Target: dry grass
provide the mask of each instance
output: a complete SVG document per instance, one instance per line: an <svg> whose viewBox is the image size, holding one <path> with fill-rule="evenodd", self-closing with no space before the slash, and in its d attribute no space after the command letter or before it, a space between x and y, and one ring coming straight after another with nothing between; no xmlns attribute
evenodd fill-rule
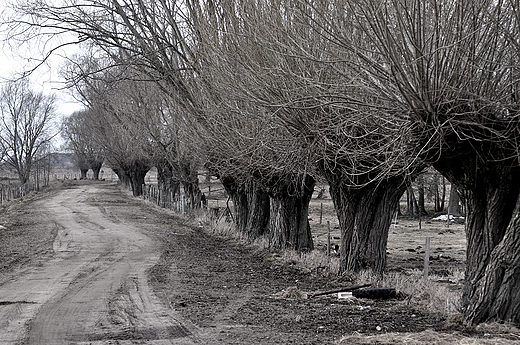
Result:
<svg viewBox="0 0 520 345"><path fill-rule="evenodd" d="M391 287L396 289L403 296L406 303L415 306L420 306L424 309L433 312L441 313L447 315L455 315L460 313L461 289L461 285L450 284L444 283L447 281L461 281L464 272L456 271L449 277L430 276L428 280L424 280L422 272L418 271L406 272L394 272L386 274L382 277L375 275L370 271L363 271L356 278L356 283L372 283L374 287Z"/></svg>
<svg viewBox="0 0 520 345"><path fill-rule="evenodd" d="M431 330L427 330L417 333L387 333L369 336L365 335L357 334L342 337L337 343L340 344L396 344L419 345L445 345L449 344L462 345L499 345L520 344L520 340L512 340L516 336L512 333L506 334L487 334L482 338L478 338L466 336L457 332L451 333L438 332Z"/></svg>
<svg viewBox="0 0 520 345"><path fill-rule="evenodd" d="M206 213L199 213L196 219L196 221L200 226L205 228L208 232L214 235L233 239L241 243L250 245L255 248L261 249L261 250L269 248L269 239L264 237L256 238L258 239L250 240L248 237L241 233L236 231L233 223L228 221L225 217L223 217L216 219L212 217Z"/></svg>
<svg viewBox="0 0 520 345"><path fill-rule="evenodd" d="M365 271L354 277L352 283L357 284L372 283L374 287L393 287L404 296L404 303L421 307L426 310L437 313L441 313L448 316L460 313L461 285L463 277L463 271L455 269L449 276L439 276L431 275L427 281L424 280L422 271L417 270L402 272L392 272L381 277L374 274L370 271ZM276 260L295 263L303 270L312 274L329 277L335 277L339 269L339 258L335 256L328 257L323 251L316 250L309 253L301 253L287 249L274 256ZM234 225L222 218L217 222L211 222L206 215L202 214L197 217L198 223L205 227L211 234L227 237L261 250L269 248L268 240L264 238L258 239L252 242L245 236L235 231ZM460 284L452 284L456 281Z"/></svg>
<svg viewBox="0 0 520 345"><path fill-rule="evenodd" d="M339 270L339 258L327 256L324 252L316 250L308 253L301 253L291 250L285 250L281 255L284 261L297 262L299 266L308 271L316 274L328 277L336 275Z"/></svg>

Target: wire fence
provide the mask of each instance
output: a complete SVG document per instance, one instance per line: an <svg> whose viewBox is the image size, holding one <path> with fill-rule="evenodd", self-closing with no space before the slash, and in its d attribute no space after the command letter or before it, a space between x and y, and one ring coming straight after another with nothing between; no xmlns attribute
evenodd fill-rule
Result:
<svg viewBox="0 0 520 345"><path fill-rule="evenodd" d="M231 212L225 202L221 202L219 205L219 199L209 200L207 199L204 192L201 204L196 207L192 207L187 203L188 198L180 192L180 188L163 190L158 188L156 184L144 184L142 198L159 206L181 214L185 214L188 213L188 209L198 209L209 213L212 218L219 219L223 216L231 217ZM213 193L223 190L223 189L214 189Z"/></svg>
<svg viewBox="0 0 520 345"><path fill-rule="evenodd" d="M30 184L28 183L24 185L6 184L0 184L0 204L4 204L16 199L26 196L29 192L36 191L37 189L35 184Z"/></svg>
<svg viewBox="0 0 520 345"><path fill-rule="evenodd" d="M178 211L179 212L185 213L187 207L184 195L182 196L178 194L179 188L174 189L166 189L166 190L157 188L157 186L152 184L143 184L143 190L142 199L152 202L160 207Z"/></svg>

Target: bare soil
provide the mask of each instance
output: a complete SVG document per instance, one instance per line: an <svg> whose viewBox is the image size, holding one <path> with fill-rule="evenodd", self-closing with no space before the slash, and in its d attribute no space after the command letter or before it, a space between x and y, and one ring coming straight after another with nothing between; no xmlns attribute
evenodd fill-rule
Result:
<svg viewBox="0 0 520 345"><path fill-rule="evenodd" d="M428 331L476 340L489 337L489 330L465 329L442 314L429 312L411 304L405 297L382 301L356 299L340 300L334 295L304 299L305 294L351 285L348 277L324 277L301 267L294 261L279 260L280 256L227 238L211 235L195 222L131 197L112 184L86 184L77 182L66 189L42 193L35 197L14 203L2 211L0 238L0 344L332 344L341 342L347 344L389 344L397 342L374 337L384 334L421 334ZM421 267L421 234L414 243L411 227L408 234L396 224L393 244L389 244L389 270ZM432 237L454 236L446 242L454 242L452 250L445 245L433 255L439 255L432 269L441 271L464 263L456 254L455 238L460 239L460 233L431 230ZM509 332L492 338L514 343L520 334ZM316 241L322 246L320 230L317 226Z"/></svg>

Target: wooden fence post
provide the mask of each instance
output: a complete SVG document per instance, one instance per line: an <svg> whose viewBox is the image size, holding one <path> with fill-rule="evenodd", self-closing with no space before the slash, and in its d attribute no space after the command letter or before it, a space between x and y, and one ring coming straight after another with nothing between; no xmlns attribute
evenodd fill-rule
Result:
<svg viewBox="0 0 520 345"><path fill-rule="evenodd" d="M430 247L430 237L426 237L425 260L424 258L424 280L426 281L428 280L429 268Z"/></svg>
<svg viewBox="0 0 520 345"><path fill-rule="evenodd" d="M330 221L327 221L327 256L330 256L331 252L331 236L330 225Z"/></svg>

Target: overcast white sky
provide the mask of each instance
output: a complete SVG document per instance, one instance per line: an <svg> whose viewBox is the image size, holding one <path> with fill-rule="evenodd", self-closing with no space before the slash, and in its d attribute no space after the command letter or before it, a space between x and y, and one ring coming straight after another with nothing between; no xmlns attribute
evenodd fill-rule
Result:
<svg viewBox="0 0 520 345"><path fill-rule="evenodd" d="M82 105L78 102L74 100L66 90L59 90L63 88L63 80L59 76L60 65L64 63L65 59L55 55L49 62L39 68L30 78L33 86L34 91L42 91L45 93L54 93L57 97L57 111L62 115L68 115L77 110L81 109ZM5 37L4 33L0 31L0 85L4 85L5 81L13 78L16 74L27 70L30 66L34 66L34 61L41 59L41 54L39 50L37 42L34 42L34 48L27 47L19 51L9 47L9 45L4 43ZM0 0L0 14L4 9L4 7L8 0ZM70 47L66 51L61 54L74 55L74 48Z"/></svg>

